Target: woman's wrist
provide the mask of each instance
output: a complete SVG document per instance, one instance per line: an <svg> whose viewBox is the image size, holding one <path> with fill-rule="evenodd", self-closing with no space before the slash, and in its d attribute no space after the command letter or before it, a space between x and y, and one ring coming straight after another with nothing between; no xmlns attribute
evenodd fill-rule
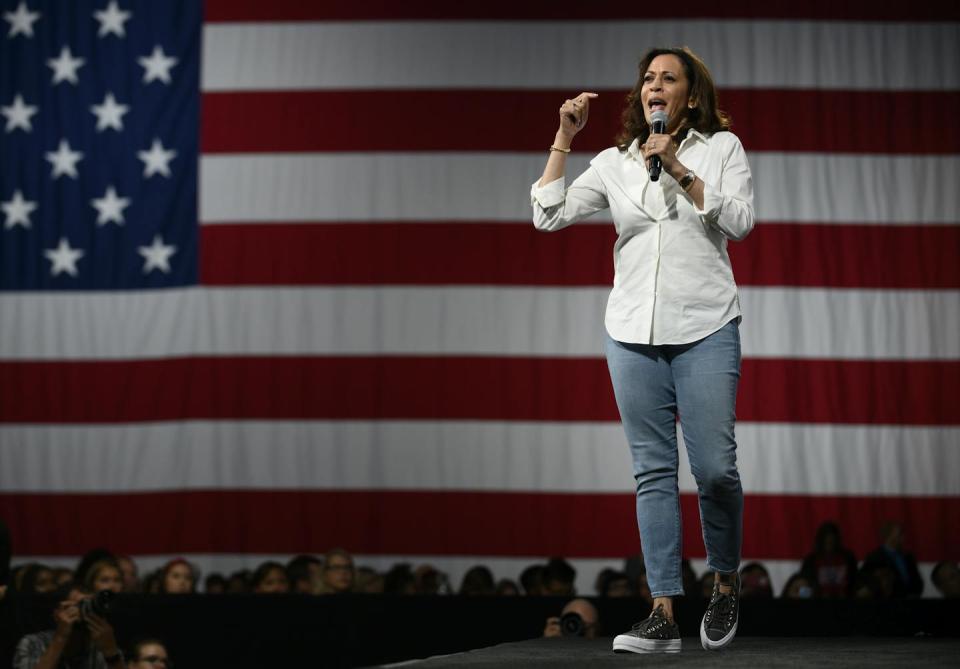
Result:
<svg viewBox="0 0 960 669"><path fill-rule="evenodd" d="M676 180L679 181L686 173L688 171L686 167L678 161L675 161L670 167L668 171L671 176Z"/></svg>
<svg viewBox="0 0 960 669"><path fill-rule="evenodd" d="M562 149L567 149L571 148L573 137L573 135L568 135L562 132L563 131L558 131L553 142L553 146Z"/></svg>

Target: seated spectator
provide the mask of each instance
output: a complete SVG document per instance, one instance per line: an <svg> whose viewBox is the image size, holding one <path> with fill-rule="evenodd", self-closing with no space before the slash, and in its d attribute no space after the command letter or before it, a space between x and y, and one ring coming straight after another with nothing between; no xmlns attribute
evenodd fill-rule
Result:
<svg viewBox="0 0 960 669"><path fill-rule="evenodd" d="M313 594L321 580L322 570L322 563L316 556L301 554L291 559L286 566L287 575L292 593Z"/></svg>
<svg viewBox="0 0 960 669"><path fill-rule="evenodd" d="M390 570L385 574L384 579L383 593L391 595L411 595L416 594L416 581L410 564L406 563L400 563L392 566Z"/></svg>
<svg viewBox="0 0 960 669"><path fill-rule="evenodd" d="M937 589L944 597L949 599L960 598L960 571L956 562L950 561L941 561L934 566L931 575L931 579L934 585Z"/></svg>
<svg viewBox="0 0 960 669"><path fill-rule="evenodd" d="M53 570L46 566L38 563L28 564L21 574L21 581L19 590L24 594L45 594L50 593L56 590L57 586L54 581L54 574Z"/></svg>
<svg viewBox="0 0 960 669"><path fill-rule="evenodd" d="M509 579L502 579L496 584L495 594L498 596L519 596L520 593L517 584L513 581Z"/></svg>
<svg viewBox="0 0 960 669"><path fill-rule="evenodd" d="M92 613L82 617L79 607L79 601L92 598L92 594L78 586L67 586L59 592L61 599L53 614L54 629L24 636L17 645L13 665L14 669L34 669L38 667L64 667L90 669L121 669L126 667L123 656L119 650L113 628L108 620Z"/></svg>
<svg viewBox="0 0 960 669"><path fill-rule="evenodd" d="M227 582L223 575L216 573L211 573L204 579L204 593L209 594L223 594L226 592Z"/></svg>
<svg viewBox="0 0 960 669"><path fill-rule="evenodd" d="M246 593L250 592L250 581L251 575L249 571L244 569L237 571L230 575L227 584L227 593L236 594Z"/></svg>
<svg viewBox="0 0 960 669"><path fill-rule="evenodd" d="M576 577L576 571L566 560L556 557L549 560L544 570L542 579L544 594L555 596L572 596L577 592L574 585Z"/></svg>
<svg viewBox="0 0 960 669"><path fill-rule="evenodd" d="M599 613L594 605L586 599L579 598L570 601L563 608L559 617L548 618L545 626L543 636L555 638L563 636L574 637L583 637L589 639L595 639L600 631Z"/></svg>
<svg viewBox="0 0 960 669"><path fill-rule="evenodd" d="M141 591L147 594L161 594L161 582L163 575L163 567L150 571L141 579Z"/></svg>
<svg viewBox="0 0 960 669"><path fill-rule="evenodd" d="M124 555L116 557L116 561L121 571L123 583L123 592L128 593L135 593L140 591L139 575L137 566L133 559L129 556Z"/></svg>
<svg viewBox="0 0 960 669"><path fill-rule="evenodd" d="M642 554L638 554L625 559L623 572L624 571L630 579L637 596L652 607L653 603L653 597L649 588L646 572L645 563Z"/></svg>
<svg viewBox="0 0 960 669"><path fill-rule="evenodd" d="M192 567L187 561L181 558L177 558L168 562L162 569L160 579L160 593L165 594L192 594L195 590L196 576Z"/></svg>
<svg viewBox="0 0 960 669"><path fill-rule="evenodd" d="M495 586L493 574L489 568L481 565L477 565L468 570L464 576L459 591L459 595L474 596L489 596L495 594Z"/></svg>
<svg viewBox="0 0 960 669"><path fill-rule="evenodd" d="M83 584L86 590L95 593L103 591L108 591L118 594L123 591L123 581L120 568L114 559L103 559L92 564L86 571L86 576Z"/></svg>
<svg viewBox="0 0 960 669"><path fill-rule="evenodd" d="M277 562L269 561L262 564L254 571L252 579L253 592L260 594L274 594L287 593L291 590L284 566Z"/></svg>
<svg viewBox="0 0 960 669"><path fill-rule="evenodd" d="M163 642L155 638L141 638L134 641L130 646L126 661L129 669L156 669L160 667L164 669L169 669L173 666L166 648Z"/></svg>
<svg viewBox="0 0 960 669"><path fill-rule="evenodd" d="M106 560L115 562L116 558L111 552L103 548L95 548L83 555L73 575L73 582L82 584L87 582L87 576L90 569L96 563Z"/></svg>
<svg viewBox="0 0 960 669"><path fill-rule="evenodd" d="M599 594L603 597L631 597L635 595L632 585L628 576L625 572L611 571L606 577L602 583L602 589Z"/></svg>
<svg viewBox="0 0 960 669"><path fill-rule="evenodd" d="M59 588L71 583L73 580L73 571L68 568L62 567L53 568L53 575L55 586Z"/></svg>
<svg viewBox="0 0 960 669"><path fill-rule="evenodd" d="M353 559L350 553L343 549L338 548L328 551L324 557L318 594L339 594L352 591L355 579L355 569Z"/></svg>
<svg viewBox="0 0 960 669"><path fill-rule="evenodd" d="M743 567L740 572L741 582L741 598L773 598L773 592L769 574L766 569L760 563L752 562Z"/></svg>
<svg viewBox="0 0 960 669"><path fill-rule="evenodd" d="M882 544L876 549L867 555L862 566L863 570L868 572L881 567L889 567L893 572L894 577L892 591L892 598L903 598L909 596L919 596L923 590L923 582L918 571L916 561L913 555L903 550L904 534L901 524L887 521L881 529L881 538Z"/></svg>
<svg viewBox="0 0 960 669"><path fill-rule="evenodd" d="M816 596L816 591L815 584L810 576L801 571L794 574L789 578L782 591L781 598L788 599L809 599Z"/></svg>
<svg viewBox="0 0 960 669"><path fill-rule="evenodd" d="M414 576L416 584L416 593L425 595L443 595L450 594L451 591L447 575L428 564L417 566L417 568L414 572Z"/></svg>
<svg viewBox="0 0 960 669"><path fill-rule="evenodd" d="M813 550L803 561L800 571L808 576L815 586L819 597L828 598L839 598L848 597L852 594L857 566L857 560L853 553L844 546L839 526L831 521L821 523L816 532Z"/></svg>
<svg viewBox="0 0 960 669"><path fill-rule="evenodd" d="M542 565L536 564L528 567L524 569L520 576L520 581L526 596L539 596L545 594L543 588L543 574L546 568Z"/></svg>
<svg viewBox="0 0 960 669"><path fill-rule="evenodd" d="M380 574L370 567L358 567L356 573L354 591L369 594L379 594L384 592L385 584L385 580L384 575Z"/></svg>

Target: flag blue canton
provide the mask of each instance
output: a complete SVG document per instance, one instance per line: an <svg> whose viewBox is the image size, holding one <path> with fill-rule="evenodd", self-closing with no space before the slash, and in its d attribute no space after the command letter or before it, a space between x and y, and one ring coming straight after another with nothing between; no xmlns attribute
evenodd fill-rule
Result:
<svg viewBox="0 0 960 669"><path fill-rule="evenodd" d="M0 290L105 290L157 288L197 283L199 66L201 49L202 3L198 0L0 0L0 247Z"/></svg>

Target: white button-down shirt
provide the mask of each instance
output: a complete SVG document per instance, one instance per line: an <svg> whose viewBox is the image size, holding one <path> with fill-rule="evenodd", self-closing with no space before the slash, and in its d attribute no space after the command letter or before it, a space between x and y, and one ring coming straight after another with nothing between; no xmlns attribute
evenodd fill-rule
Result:
<svg viewBox="0 0 960 669"><path fill-rule="evenodd" d="M660 345L690 343L707 336L741 314L737 289L727 251L727 239L742 240L754 226L753 191L750 169L742 144L732 132L718 132L708 136L691 129L677 150L677 159L704 182L704 209L697 209L692 199L665 170L657 182L651 182L636 139L625 153L612 146L596 156L585 171L566 189L563 177L540 187L535 182L530 192L535 227L549 232L560 229L609 206L618 236L614 248L615 281L607 305L605 324L610 337L622 342Z"/></svg>

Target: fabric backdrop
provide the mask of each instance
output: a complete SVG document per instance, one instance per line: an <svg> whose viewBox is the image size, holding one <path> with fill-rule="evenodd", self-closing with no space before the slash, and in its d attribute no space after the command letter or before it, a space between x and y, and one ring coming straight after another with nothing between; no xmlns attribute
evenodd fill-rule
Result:
<svg viewBox="0 0 960 669"><path fill-rule="evenodd" d="M0 0L1 199L5 223L0 235L0 515L10 524L17 558L70 563L94 545L134 555L147 567L181 554L207 569L230 569L272 557L344 546L372 566L428 560L457 577L472 563L489 563L498 577L516 577L523 565L557 554L573 559L588 593L595 571L639 550L629 459L602 354L602 316L612 275L613 226L603 214L556 234L537 233L530 222L529 186L542 172L562 101L586 89L599 92L587 128L575 141L568 174L577 175L612 139L641 54L653 45L688 45L708 63L752 165L758 224L747 240L729 245L742 302L743 372L738 401L739 464L746 496L743 558L767 563L778 586L811 547L816 525L833 518L859 558L879 543L878 528L887 519L904 522L907 546L924 565L960 554L960 10L875 3L798 3L789 10L743 0L722 8L702 1L642 13L633 2L594 3L562 15L533 3L356 2L78 0ZM681 459L684 553L703 566L695 484Z"/></svg>

